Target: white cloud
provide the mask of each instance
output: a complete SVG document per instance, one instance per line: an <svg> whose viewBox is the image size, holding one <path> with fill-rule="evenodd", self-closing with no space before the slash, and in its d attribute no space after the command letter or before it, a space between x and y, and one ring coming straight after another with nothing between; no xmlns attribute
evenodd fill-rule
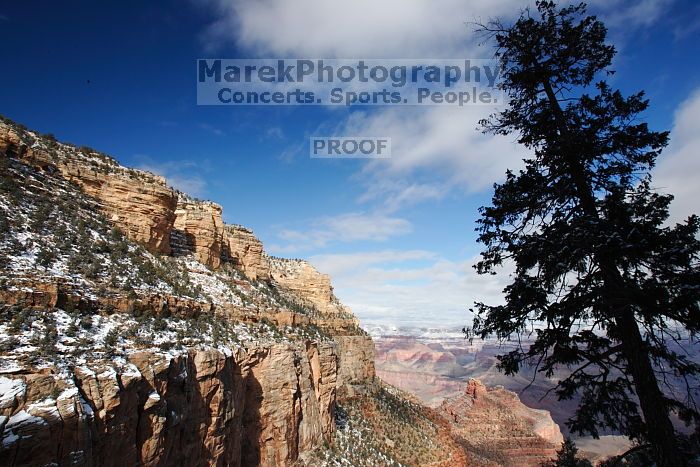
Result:
<svg viewBox="0 0 700 467"><path fill-rule="evenodd" d="M355 111L344 123L341 130L342 134L370 134L390 137L392 141L392 158L369 162L358 176L368 188L359 201L381 200L387 210L396 210L403 206L430 199L439 199L455 188L468 193L475 193L489 188L494 181L502 179L507 168L515 169L521 166L525 152L508 137L497 137L482 134L477 129L479 119L486 117L494 109L480 106L471 106L462 108L448 107L391 108L368 114ZM415 181L416 177L423 178L421 182Z"/></svg>
<svg viewBox="0 0 700 467"><path fill-rule="evenodd" d="M406 234L412 231L412 224L403 218L387 216L375 213L346 213L338 215L326 217L310 221L311 228L304 230L284 229L279 232L278 237L285 243L281 245L270 245L270 250L277 253L289 253L324 247L332 243L343 243L363 241L385 241L394 236Z"/></svg>
<svg viewBox="0 0 700 467"><path fill-rule="evenodd" d="M263 56L320 58L432 58L461 57L468 51L490 55L490 50L474 50L476 43L469 22L486 21L493 17L515 18L523 7L535 5L533 0L441 0L438 4L433 0L294 0L192 0L215 12L216 17L202 36L208 49L213 51L228 43L233 43L242 49ZM629 31L636 26L647 26L660 18L674 0L591 0L592 9L611 25Z"/></svg>
<svg viewBox="0 0 700 467"><path fill-rule="evenodd" d="M603 20L609 28L619 28L620 32L631 32L630 29L639 26L649 26L657 21L667 12L671 5L676 0L638 0L634 1L624 0L593 0L589 2L594 8L600 10L603 14Z"/></svg>
<svg viewBox="0 0 700 467"><path fill-rule="evenodd" d="M446 260L435 253L419 250L380 250L382 251L312 256L309 260L321 270L331 274L336 292L343 302L349 305L364 324L403 325L446 327L463 326L469 322L471 315L468 311L475 301L483 301L489 304L503 303L502 291L508 280L508 271L504 270L500 275L478 275L472 267L477 258L457 262Z"/></svg>
<svg viewBox="0 0 700 467"><path fill-rule="evenodd" d="M349 213L338 216L330 217L321 222L327 229L341 241L371 240L378 241L383 241L393 236L408 233L412 230L412 226L407 220L394 217L382 216L373 214L367 215L360 213Z"/></svg>
<svg viewBox="0 0 700 467"><path fill-rule="evenodd" d="M658 160L658 164L653 173L654 184L660 191L673 194L675 198L671 205L670 213L672 222L679 222L685 219L689 214L700 214L700 207L698 202L700 195L700 89L696 89L680 106L675 115L674 122L670 137L671 141L669 146Z"/></svg>
<svg viewBox="0 0 700 467"><path fill-rule="evenodd" d="M391 58L490 57L494 51L489 46L479 47L470 22L487 20L497 17L514 20L525 6L534 6L533 0L443 0L438 5L432 0L358 0L350 2L339 0L262 0L253 2L244 0L192 0L215 12L215 18L204 34L205 42L214 49L224 44L234 43L243 51L261 56L311 58ZM336 135L370 134L392 137L392 159L368 164L359 179L367 185L367 192L360 197L361 202L380 201L383 211L390 212L426 200L440 199L456 187L470 193L483 190L502 177L506 167L517 168L522 152L506 138L483 135L476 131L478 120L493 112L493 108L478 106L461 107L377 107L364 112L354 112L338 125ZM628 32L658 20L674 0L592 0L591 12L599 14L613 27ZM281 161L290 162L301 152L300 146L290 146L280 156ZM422 172L428 180L418 180L413 176Z"/></svg>
<svg viewBox="0 0 700 467"><path fill-rule="evenodd" d="M259 54L292 57L298 56L318 58L386 58L447 57L459 52L471 38L469 29L465 23L479 17L506 14L515 11L522 4L522 0L496 0L486 1L442 0L437 8L434 0L357 0L350 2L342 0L264 0L260 1L230 0L207 0L202 3L216 8L218 16L204 34L204 39L211 49L223 43L233 42L242 48Z"/></svg>
<svg viewBox="0 0 700 467"><path fill-rule="evenodd" d="M362 252L343 254L334 254L316 255L309 258L309 260L317 269L334 277L339 277L356 271L361 267L366 268L377 264L398 263L409 261L434 259L436 257L435 253L423 250L380 250L382 251Z"/></svg>
<svg viewBox="0 0 700 467"><path fill-rule="evenodd" d="M357 200L362 203L371 202L379 202L383 212L395 212L401 208L429 200L438 200L443 198L448 192L448 188L446 185L437 183L433 184L410 182L403 180L380 179L379 177L374 177L367 189Z"/></svg>

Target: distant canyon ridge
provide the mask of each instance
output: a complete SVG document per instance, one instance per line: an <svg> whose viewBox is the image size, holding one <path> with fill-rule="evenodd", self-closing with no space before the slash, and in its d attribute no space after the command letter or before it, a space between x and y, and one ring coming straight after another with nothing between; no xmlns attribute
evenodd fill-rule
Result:
<svg viewBox="0 0 700 467"><path fill-rule="evenodd" d="M533 420L533 428L553 443L561 434L571 436L565 424L577 407L578 400L558 401L553 392L548 393L556 384L557 379L566 375L566 368L549 379L540 374L535 375L534 368L524 367L518 375L508 376L498 370L496 356L509 351L509 343L478 339L467 340L459 328L444 329L374 325L366 327L375 341L377 375L383 380L417 396L425 404L440 410L459 405L466 392L473 391L474 381L478 381L480 386L491 388L487 393L493 398L500 398L503 404L517 406L523 417ZM597 440L588 437L580 438L573 436L585 456L594 461L622 453L631 446L626 437L609 434Z"/></svg>

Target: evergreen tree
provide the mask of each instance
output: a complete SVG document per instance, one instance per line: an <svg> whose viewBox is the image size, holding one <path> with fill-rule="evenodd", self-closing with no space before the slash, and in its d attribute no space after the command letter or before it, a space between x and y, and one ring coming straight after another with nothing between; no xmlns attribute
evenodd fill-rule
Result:
<svg viewBox="0 0 700 467"><path fill-rule="evenodd" d="M578 449L573 441L568 437L562 444L560 449L557 452L557 458L553 461L542 464L545 467L593 467L590 461L578 457Z"/></svg>
<svg viewBox="0 0 700 467"><path fill-rule="evenodd" d="M537 12L525 11L513 25L505 26L498 20L480 26L479 31L496 44L496 57L502 66L502 85L510 100L506 109L482 122L485 132L513 136L531 152L523 170L507 172L505 182L495 185L492 206L481 208L478 232L485 249L476 268L480 274L494 273L505 261L516 266L512 280L504 290L506 304L496 307L477 302L471 334L507 339L534 331L534 342L499 357L499 367L510 375L529 363L549 377L562 365L571 368L569 376L559 382L555 392L561 400L580 395L580 406L568 423L573 432L598 436L600 428L611 428L651 446L658 466L686 466L688 454L678 449L670 413L696 425L700 417L693 397L700 367L683 355L682 346L694 341L700 325L700 244L697 239L700 223L696 215L672 227L664 226L672 197L652 190L649 172L668 140L668 133L651 131L639 115L649 107L643 91L626 97L604 81L616 49L605 43L606 27L581 5L559 8L551 1L537 1ZM669 378L688 384L680 397L662 389Z"/></svg>
<svg viewBox="0 0 700 467"><path fill-rule="evenodd" d="M48 246L42 246L39 250L36 257L38 264L46 268L50 267L56 259L56 255L54 251Z"/></svg>

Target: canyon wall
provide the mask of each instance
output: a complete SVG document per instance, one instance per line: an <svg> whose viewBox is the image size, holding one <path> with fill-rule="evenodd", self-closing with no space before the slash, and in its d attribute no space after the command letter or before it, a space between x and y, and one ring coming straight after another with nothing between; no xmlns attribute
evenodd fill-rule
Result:
<svg viewBox="0 0 700 467"><path fill-rule="evenodd" d="M163 177L144 171L122 167L113 159L90 148L81 148L57 142L9 123L0 121L0 154L5 154L46 170L59 172L64 178L75 183L88 195L97 200L105 215L131 240L142 244L155 253L170 254L172 250L180 254L191 254L200 262L216 270L226 259L252 279L269 280L269 266L260 241L245 226L224 226L221 206L213 202L196 200L169 187Z"/></svg>
<svg viewBox="0 0 700 467"><path fill-rule="evenodd" d="M226 225L222 219L222 208L218 204L208 201L196 200L179 193L171 239L174 254L179 255L191 254L200 262L213 269L217 269L226 261L252 280L267 281L271 280L269 258L265 253L262 243L249 228L238 225Z"/></svg>
<svg viewBox="0 0 700 467"><path fill-rule="evenodd" d="M242 465L280 466L292 464L300 454L315 447L332 434L335 399L335 346L309 342L305 344L282 344L239 351L229 355L213 350L199 350L173 356L153 353L136 353L130 356L128 365L120 369L102 365L76 368L73 384L50 374L35 373L12 378L0 377L0 387L4 390L0 402L0 430L3 434L3 447L0 451L0 465L43 465L58 461L62 465L108 466L113 465Z"/></svg>
<svg viewBox="0 0 700 467"><path fill-rule="evenodd" d="M217 203L192 199L181 193L178 198L173 229L171 235L173 245L176 245L174 253L179 254L192 254L198 262L216 270L221 264L224 226L222 218L222 208Z"/></svg>
<svg viewBox="0 0 700 467"><path fill-rule="evenodd" d="M352 397L368 389L368 383L373 381L375 377L374 352L374 344L372 340L369 336L336 336L334 339L338 347L337 353L338 357L338 373L337 378L338 390L341 396Z"/></svg>
<svg viewBox="0 0 700 467"><path fill-rule="evenodd" d="M291 465L334 435L336 399L362 394L375 388L373 341L359 329L357 319L334 295L329 278L304 261L273 259L265 253L262 243L246 227L223 224L221 207L213 202L196 200L169 187L161 176L120 166L116 161L94 150L68 145L0 120L0 157L10 157L40 170L49 179L54 176L74 183L129 240L142 244L153 253L194 258L220 283L247 290L247 302L202 301L186 296L140 290L137 296L111 292L105 295L84 292L72 278L30 273L12 274L12 286L0 289L0 303L17 308L78 310L87 315L103 312L192 319L204 314L233 322L272 323L278 326L317 329L321 335L221 349L192 348L175 352L129 349L118 360L103 358L69 368L4 365L0 381L0 431L3 441L0 456L1 465L43 465L51 463L85 465L251 465L280 466ZM225 262L241 272L243 277L217 273ZM290 305L290 301L305 305L299 309Z"/></svg>
<svg viewBox="0 0 700 467"><path fill-rule="evenodd" d="M267 281L271 279L270 270L269 258L264 252L263 245L261 241L257 239L251 230L239 225L225 225L224 236L224 255L234 263L234 267L241 270L244 274L252 280L260 280Z"/></svg>

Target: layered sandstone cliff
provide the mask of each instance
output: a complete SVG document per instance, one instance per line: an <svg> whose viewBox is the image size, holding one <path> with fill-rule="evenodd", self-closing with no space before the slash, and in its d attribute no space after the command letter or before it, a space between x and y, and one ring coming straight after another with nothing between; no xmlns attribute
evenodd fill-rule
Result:
<svg viewBox="0 0 700 467"><path fill-rule="evenodd" d="M181 193L178 197L177 207L175 211L175 219L171 236L171 242L175 247L175 254L191 254L201 263L215 269L220 266L222 253L224 224L222 218L222 208L216 203L191 199Z"/></svg>
<svg viewBox="0 0 700 467"><path fill-rule="evenodd" d="M239 269L248 277L253 280L260 280L267 281L271 279L270 270L269 257L265 254L262 242L253 234L252 230L239 225L225 225L224 236L224 255L232 261L235 267Z"/></svg>
<svg viewBox="0 0 700 467"><path fill-rule="evenodd" d="M192 351L174 356L145 352L133 353L122 369L98 364L76 368L72 382L47 373L0 377L3 394L0 404L0 429L3 433L3 448L0 452L0 465L44 465L57 462L63 465L166 465L174 462L180 465L288 465L332 434L335 400L335 358L333 345L306 344L282 344L239 351L229 355L213 350Z"/></svg>
<svg viewBox="0 0 700 467"><path fill-rule="evenodd" d="M226 225L222 219L222 208L218 204L208 201L195 200L183 194L179 194L171 238L171 243L174 253L180 255L192 254L200 262L215 270L220 267L222 263L229 263L252 280L259 280L266 281L271 280L269 258L265 253L262 242L256 237L250 229L239 225Z"/></svg>
<svg viewBox="0 0 700 467"><path fill-rule="evenodd" d="M11 155L29 163L50 170L57 170L65 178L79 185L86 194L98 200L107 217L131 239L143 244L152 251L166 254L170 252L170 234L175 217L177 198L173 189L167 186L165 179L147 172L121 167L114 160L87 148L80 149L38 137L35 133L19 129L4 122L0 122L0 153Z"/></svg>
<svg viewBox="0 0 700 467"><path fill-rule="evenodd" d="M8 122L0 122L0 159L15 181L33 189L18 188L20 196L2 192L1 213L11 219L12 244L0 237L0 281L0 329L0 430L3 440L0 456L1 465L77 464L82 465L291 465L332 437L334 430L337 399L375 391L373 342L358 327L356 317L333 296L330 279L306 264L301 273L274 277L261 242L245 227L223 225L220 206L175 192L158 176L121 167L113 160L94 151L61 144ZM59 206L49 224L82 244L79 248L70 242L59 248L62 239L31 222L40 205L50 205L58 195L69 204ZM46 262L39 263L39 253L55 248ZM128 242L111 233L109 223L124 233ZM154 252L174 255L170 257L148 254L138 244Z"/></svg>
<svg viewBox="0 0 700 467"><path fill-rule="evenodd" d="M516 394L501 387L487 388L478 380L470 379L462 394L445 400L437 410L451 423L454 431L468 450L477 453L489 461L501 465L517 467L538 466L543 462L554 457L563 440L560 430L547 411L528 408L522 403Z"/></svg>
<svg viewBox="0 0 700 467"><path fill-rule="evenodd" d="M322 314L331 315L341 315L350 314L349 309L339 302L334 294L329 275L318 272L309 262L298 259L274 258L270 258L271 276L276 282L296 295L311 305Z"/></svg>
<svg viewBox="0 0 700 467"><path fill-rule="evenodd" d="M251 279L269 280L270 276L268 262L261 243L250 230L240 226L228 226L223 223L221 206L213 202L196 200L169 187L163 177L144 171L122 167L113 159L89 148L79 148L48 139L11 123L0 121L0 153L16 157L28 163L44 169L55 170L68 180L77 184L88 195L97 199L106 216L132 240L146 246L150 251L165 254L171 254L171 243L176 253L193 255L201 262L214 269L218 268L223 261L230 261Z"/></svg>
<svg viewBox="0 0 700 467"><path fill-rule="evenodd" d="M374 353L374 345L370 336L336 336L334 339L338 347L337 353L338 357L338 365L337 382L340 393L351 397L366 390L368 383L374 380L375 376Z"/></svg>

